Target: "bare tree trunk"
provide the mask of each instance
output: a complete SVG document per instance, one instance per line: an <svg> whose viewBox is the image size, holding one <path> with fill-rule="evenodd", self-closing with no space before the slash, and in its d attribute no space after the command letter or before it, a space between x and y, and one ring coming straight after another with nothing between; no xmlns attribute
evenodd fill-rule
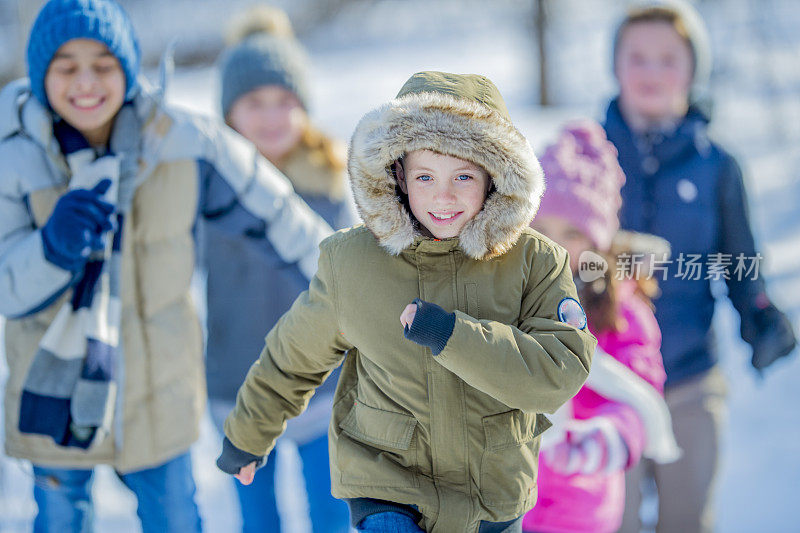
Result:
<svg viewBox="0 0 800 533"><path fill-rule="evenodd" d="M539 63L540 106L549 106L551 103L549 93L548 61L546 32L547 30L547 0L535 0L536 4L535 21L536 35Z"/></svg>

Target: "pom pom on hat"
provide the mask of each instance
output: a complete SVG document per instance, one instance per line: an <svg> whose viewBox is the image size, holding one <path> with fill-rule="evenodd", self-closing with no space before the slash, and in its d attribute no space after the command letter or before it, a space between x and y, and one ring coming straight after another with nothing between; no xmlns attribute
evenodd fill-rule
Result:
<svg viewBox="0 0 800 533"><path fill-rule="evenodd" d="M303 107L308 110L309 99L308 74L308 58L299 43L293 36L293 32L286 13L276 8L262 8L246 11L228 31L228 42L237 37L242 40L229 48L223 55L220 61L221 109L223 117L227 116L235 101L247 93L262 86L273 85L281 86L295 95Z"/></svg>

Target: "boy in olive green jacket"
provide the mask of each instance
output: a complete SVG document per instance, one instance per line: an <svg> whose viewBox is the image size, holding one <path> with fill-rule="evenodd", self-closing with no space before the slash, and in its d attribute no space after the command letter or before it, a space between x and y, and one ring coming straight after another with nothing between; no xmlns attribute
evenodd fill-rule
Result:
<svg viewBox="0 0 800 533"><path fill-rule="evenodd" d="M588 333L564 249L529 228L544 189L544 176L528 142L513 126L499 92L488 78L426 71L412 76L393 100L363 117L352 138L349 167L353 191L364 225L339 232L322 243L317 274L310 285L267 336L265 348L240 389L236 407L227 420L220 468L247 484L289 419L301 413L315 389L344 358L329 431L333 495L348 501L354 526L360 531L520 531L520 517L535 504L539 436L550 424L541 413L554 411L577 392L587 377L596 340Z"/></svg>

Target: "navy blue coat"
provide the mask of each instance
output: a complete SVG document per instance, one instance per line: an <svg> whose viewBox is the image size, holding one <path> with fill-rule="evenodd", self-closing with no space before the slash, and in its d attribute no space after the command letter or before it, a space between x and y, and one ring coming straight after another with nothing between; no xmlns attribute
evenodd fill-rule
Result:
<svg viewBox="0 0 800 533"><path fill-rule="evenodd" d="M722 258L731 263L727 268L730 279L726 280L730 299L744 319L751 317L756 310L758 299L766 299L761 273L754 281L752 273L736 272L738 255L744 254L744 268L751 268L756 252L748 215L747 200L740 169L734 158L708 138L708 117L692 107L672 135L645 136L632 133L622 116L616 99L609 104L604 126L609 139L618 149L620 163L628 179L622 190L623 205L619 215L622 229L655 234L668 240L672 247L671 262L666 264L666 280L662 281L663 273L656 273L663 294L655 301L657 319L663 334L662 353L669 386L708 370L717 362L711 327L714 304L710 278L723 279L707 269L712 254L731 254ZM679 258L689 259L689 254L700 254L701 275L678 276ZM688 272L684 262L683 271Z"/></svg>

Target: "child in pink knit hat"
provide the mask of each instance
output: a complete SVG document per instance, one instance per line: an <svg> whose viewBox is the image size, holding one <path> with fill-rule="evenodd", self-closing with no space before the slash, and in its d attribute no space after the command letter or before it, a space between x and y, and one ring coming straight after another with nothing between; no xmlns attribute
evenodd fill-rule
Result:
<svg viewBox="0 0 800 533"><path fill-rule="evenodd" d="M533 226L552 238L548 231L551 225L561 223L569 225L570 234L561 245L571 244L572 248L567 247L574 265L582 251L592 249L603 252L609 250L614 236L620 227L617 213L621 205L620 189L625 182L625 177L617 161L617 151L607 139L604 130L596 122L585 120L573 124L563 129L556 143L548 147L541 161L546 171L547 190Z"/></svg>
<svg viewBox="0 0 800 533"><path fill-rule="evenodd" d="M545 434L542 446L539 475L539 497L536 507L524 517L523 530L533 532L588 532L599 533L616 531L621 523L625 497L624 472L645 455L661 462L674 460L678 453L670 427L669 413L661 395L665 378L660 352L661 335L647 297L648 286L631 279L620 282L610 269L583 272L590 261L608 265L619 248L616 244L619 226L617 212L621 204L620 190L626 179L616 159L617 152L598 123L582 120L566 127L541 159L547 184L547 190L532 226L568 249L575 282L587 313L589 328L598 338L598 347L589 379L577 395L554 415L554 429Z"/></svg>

